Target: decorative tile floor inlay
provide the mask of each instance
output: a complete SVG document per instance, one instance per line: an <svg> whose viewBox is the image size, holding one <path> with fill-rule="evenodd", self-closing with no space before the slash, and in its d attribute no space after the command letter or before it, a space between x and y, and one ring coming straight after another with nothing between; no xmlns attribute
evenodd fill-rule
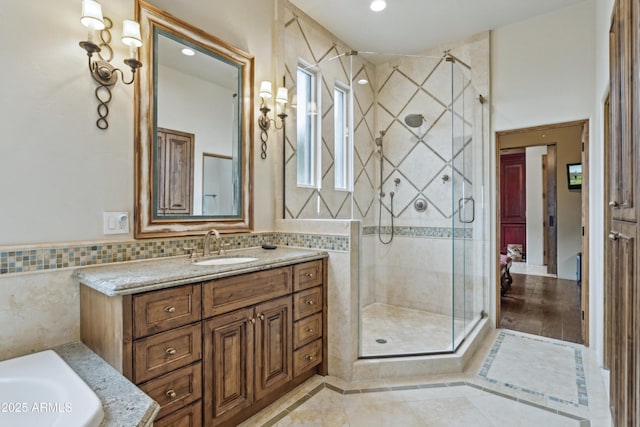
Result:
<svg viewBox="0 0 640 427"><path fill-rule="evenodd" d="M246 421L241 426L283 427L287 426L360 427L386 426L421 427L426 426L459 427L467 426L488 427L515 425L526 427L543 426L565 427L587 427L591 425L590 420L567 413L548 408L485 388L471 382L461 381L393 386L386 386L344 390L324 380L293 402L285 403L277 412L271 412L267 419L255 417Z"/></svg>
<svg viewBox="0 0 640 427"><path fill-rule="evenodd" d="M552 402L570 405L577 408L581 406L588 406L588 397L582 351L575 347L564 343L513 334L503 331L498 336L480 372L479 376L490 382L527 393L533 396L545 398Z"/></svg>

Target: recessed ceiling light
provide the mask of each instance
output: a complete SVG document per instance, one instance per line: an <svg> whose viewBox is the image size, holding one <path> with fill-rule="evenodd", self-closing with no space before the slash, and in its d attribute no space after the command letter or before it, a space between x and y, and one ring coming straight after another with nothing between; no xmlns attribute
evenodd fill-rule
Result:
<svg viewBox="0 0 640 427"><path fill-rule="evenodd" d="M191 49L187 48L185 48L181 50L182 53L187 56L193 56L195 55L195 51Z"/></svg>
<svg viewBox="0 0 640 427"><path fill-rule="evenodd" d="M373 0L370 5L370 9L375 12L379 12L385 9L387 5L385 0Z"/></svg>
<svg viewBox="0 0 640 427"><path fill-rule="evenodd" d="M364 85L368 83L368 80L363 78L357 81L358 84L363 85Z"/></svg>

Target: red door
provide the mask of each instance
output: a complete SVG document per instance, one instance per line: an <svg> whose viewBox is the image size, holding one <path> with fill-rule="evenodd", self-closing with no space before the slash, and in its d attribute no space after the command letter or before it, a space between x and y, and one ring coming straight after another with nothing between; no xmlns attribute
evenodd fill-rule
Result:
<svg viewBox="0 0 640 427"><path fill-rule="evenodd" d="M526 166L525 153L510 154L501 155L500 168L500 200L501 222L501 252L506 253L508 244L518 244L522 245L523 257L526 253Z"/></svg>

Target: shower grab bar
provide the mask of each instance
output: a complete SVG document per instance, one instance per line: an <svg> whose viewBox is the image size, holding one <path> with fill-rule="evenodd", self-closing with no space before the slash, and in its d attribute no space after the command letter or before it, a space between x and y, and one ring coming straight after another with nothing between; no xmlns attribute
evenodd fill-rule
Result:
<svg viewBox="0 0 640 427"><path fill-rule="evenodd" d="M459 221L466 224L473 223L475 220L475 201L472 196L467 198L460 198L458 204L459 209L458 210ZM471 202L472 204L471 213L472 211L472 216L470 220L468 220L464 219L462 215L462 211L464 207L467 202Z"/></svg>

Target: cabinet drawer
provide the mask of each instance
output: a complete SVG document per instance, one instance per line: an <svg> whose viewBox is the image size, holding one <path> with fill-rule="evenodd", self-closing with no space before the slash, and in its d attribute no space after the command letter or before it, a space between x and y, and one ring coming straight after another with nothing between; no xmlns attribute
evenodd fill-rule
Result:
<svg viewBox="0 0 640 427"><path fill-rule="evenodd" d="M319 313L294 323L294 348L298 348L315 340L321 337L323 332L322 327L322 314Z"/></svg>
<svg viewBox="0 0 640 427"><path fill-rule="evenodd" d="M285 267L246 274L210 281L203 284L203 314L205 318L231 311L291 293L292 289L291 267Z"/></svg>
<svg viewBox="0 0 640 427"><path fill-rule="evenodd" d="M142 384L140 388L160 405L160 410L156 418L161 418L201 398L202 392L202 366L199 361L198 363L177 370Z"/></svg>
<svg viewBox="0 0 640 427"><path fill-rule="evenodd" d="M134 337L139 338L185 325L200 320L201 310L201 289L199 284L150 292L133 297Z"/></svg>
<svg viewBox="0 0 640 427"><path fill-rule="evenodd" d="M153 427L202 427L202 418L201 401L196 402L196 403L171 414L166 417L159 420L153 420Z"/></svg>
<svg viewBox="0 0 640 427"><path fill-rule="evenodd" d="M322 260L317 260L300 264L294 265L293 269L294 281L294 290L297 291L317 286L322 284L323 277L322 272Z"/></svg>
<svg viewBox="0 0 640 427"><path fill-rule="evenodd" d="M297 376L322 362L322 340L319 339L295 351L294 352L294 376Z"/></svg>
<svg viewBox="0 0 640 427"><path fill-rule="evenodd" d="M300 319L314 313L321 311L322 307L322 287L316 287L311 289L310 289L294 294L294 320Z"/></svg>
<svg viewBox="0 0 640 427"><path fill-rule="evenodd" d="M134 382L138 384L178 368L192 363L201 359L201 327L199 323L195 325L183 327L170 331L151 336L138 341L134 342Z"/></svg>

